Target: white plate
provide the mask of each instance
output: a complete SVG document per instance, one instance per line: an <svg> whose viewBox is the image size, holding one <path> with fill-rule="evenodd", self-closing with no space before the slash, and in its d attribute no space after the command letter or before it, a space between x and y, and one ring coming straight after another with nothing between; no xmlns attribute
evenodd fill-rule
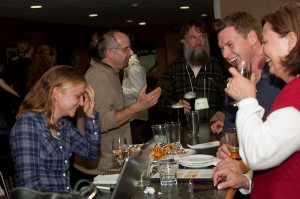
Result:
<svg viewBox="0 0 300 199"><path fill-rule="evenodd" d="M183 156L185 157L180 157L179 162L182 163L186 164L187 165L197 165L206 163L210 163L214 161L215 159L216 161L216 157L209 155L197 154L193 154L195 155Z"/></svg>
<svg viewBox="0 0 300 199"><path fill-rule="evenodd" d="M194 168L201 168L211 166L213 162L210 162L202 164L185 164L182 162L180 162L181 165L185 167Z"/></svg>
<svg viewBox="0 0 300 199"><path fill-rule="evenodd" d="M183 152L185 153L177 155L180 156L178 157L188 156L196 153L197 152L193 149L183 149Z"/></svg>

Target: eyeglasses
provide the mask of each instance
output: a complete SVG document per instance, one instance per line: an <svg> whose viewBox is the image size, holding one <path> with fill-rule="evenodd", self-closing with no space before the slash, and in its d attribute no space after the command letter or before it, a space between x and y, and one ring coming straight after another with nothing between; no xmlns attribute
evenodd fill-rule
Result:
<svg viewBox="0 0 300 199"><path fill-rule="evenodd" d="M115 50L120 50L125 53L129 53L132 49L131 50L131 46L127 46L129 47L119 48L111 48L108 50L117 49Z"/></svg>
<svg viewBox="0 0 300 199"><path fill-rule="evenodd" d="M194 35L186 36L189 38L187 39L195 40L199 39L199 40L203 41L209 36L207 34L203 33L204 34L200 34L198 37Z"/></svg>

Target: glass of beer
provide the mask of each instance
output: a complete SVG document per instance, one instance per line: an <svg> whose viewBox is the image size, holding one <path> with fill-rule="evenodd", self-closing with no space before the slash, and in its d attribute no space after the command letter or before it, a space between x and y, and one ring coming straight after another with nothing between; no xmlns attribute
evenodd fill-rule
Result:
<svg viewBox="0 0 300 199"><path fill-rule="evenodd" d="M239 154L239 145L236 130L235 128L228 128L226 129L225 130L225 137L226 143L229 148L231 155L230 157L233 159L237 160L241 160L241 158Z"/></svg>
<svg viewBox="0 0 300 199"><path fill-rule="evenodd" d="M191 107L191 111L194 111L195 109L195 105L196 93L192 91L185 93L184 98L184 100L188 101Z"/></svg>
<svg viewBox="0 0 300 199"><path fill-rule="evenodd" d="M174 104L172 104L171 107L171 120L174 121L180 122L183 125L185 122L184 107L182 104L176 103Z"/></svg>

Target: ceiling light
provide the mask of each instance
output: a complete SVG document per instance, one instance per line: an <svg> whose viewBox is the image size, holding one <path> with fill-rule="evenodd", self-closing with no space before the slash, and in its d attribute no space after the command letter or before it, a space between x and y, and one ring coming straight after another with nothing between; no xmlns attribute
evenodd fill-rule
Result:
<svg viewBox="0 0 300 199"><path fill-rule="evenodd" d="M146 22L139 22L139 25L146 25Z"/></svg>
<svg viewBox="0 0 300 199"><path fill-rule="evenodd" d="M128 23L132 23L134 21L130 19L129 19L124 22Z"/></svg>
<svg viewBox="0 0 300 199"><path fill-rule="evenodd" d="M132 8L136 8L140 5L137 3L132 3L131 6Z"/></svg>
<svg viewBox="0 0 300 199"><path fill-rule="evenodd" d="M207 17L209 15L205 14L201 14L202 17Z"/></svg>
<svg viewBox="0 0 300 199"><path fill-rule="evenodd" d="M182 10L185 10L191 8L188 6L180 6L181 11Z"/></svg>
<svg viewBox="0 0 300 199"><path fill-rule="evenodd" d="M89 17L97 17L99 15L97 14L89 14Z"/></svg>
<svg viewBox="0 0 300 199"><path fill-rule="evenodd" d="M42 5L33 5L29 7L33 9L38 9L42 8Z"/></svg>

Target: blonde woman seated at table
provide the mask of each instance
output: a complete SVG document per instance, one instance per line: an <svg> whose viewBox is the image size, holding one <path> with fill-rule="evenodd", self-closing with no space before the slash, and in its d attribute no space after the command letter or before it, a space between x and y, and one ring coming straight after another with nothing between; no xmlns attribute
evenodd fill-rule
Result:
<svg viewBox="0 0 300 199"><path fill-rule="evenodd" d="M263 27L263 46L262 51L270 67L270 72L283 80L287 83L275 100L271 109L267 117L262 119L264 110L257 102L256 98L255 77L253 73L250 81L243 77L233 68L228 69L233 76L229 80L229 85L224 91L234 99L239 101L236 123L240 148L240 154L243 160L250 168L254 170L253 187L251 194L251 198L300 198L300 192L299 186L300 182L300 141L300 77L300 2L291 2L280 7L273 12L265 16L262 21ZM229 171L220 170L214 173L213 179L215 184L219 183L220 188L231 186L237 183L236 179L242 176ZM220 178L226 178L225 182L219 182Z"/></svg>
<svg viewBox="0 0 300 199"><path fill-rule="evenodd" d="M68 192L71 190L70 183L69 169L70 159L73 152L78 154L85 158L92 160L98 157L100 149L100 134L99 113L94 110L94 91L91 86L88 86L82 74L74 68L69 66L55 66L48 70L31 89L24 99L17 115L17 120L11 131L10 138L10 144L12 151L12 157L15 163L16 175L16 182L18 187L22 186L31 188L42 191L47 191ZM74 117L78 108L83 106L85 114L85 129L88 135L82 136L67 117Z"/></svg>

